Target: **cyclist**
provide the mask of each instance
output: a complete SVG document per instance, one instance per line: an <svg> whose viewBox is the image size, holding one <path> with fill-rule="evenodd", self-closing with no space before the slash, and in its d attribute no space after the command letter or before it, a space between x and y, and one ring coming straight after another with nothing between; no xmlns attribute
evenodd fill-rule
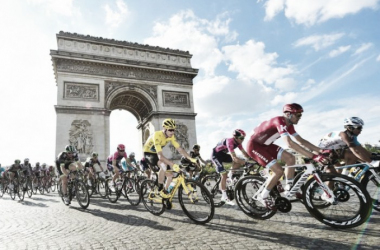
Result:
<svg viewBox="0 0 380 250"><path fill-rule="evenodd" d="M189 174L190 178L193 178L193 174L199 172L200 169L198 168L197 164L194 164L185 157L183 157L182 156L181 161L182 164L187 166L186 169L186 170ZM206 163L202 158L200 155L200 145L196 144L194 144L192 148L194 150L190 151L189 155L193 158L199 159L203 164L207 164Z"/></svg>
<svg viewBox="0 0 380 250"><path fill-rule="evenodd" d="M33 169L33 173L35 177L40 177L40 172L42 168L41 167L39 162L36 162L36 164Z"/></svg>
<svg viewBox="0 0 380 250"><path fill-rule="evenodd" d="M22 164L22 168L25 172L25 175L28 176L30 176L32 173L32 167L29 161L29 158L25 158L24 161L23 165L22 163L21 166Z"/></svg>
<svg viewBox="0 0 380 250"><path fill-rule="evenodd" d="M117 151L113 154L108 157L107 162L107 166L109 170L114 172L113 181L111 184L111 185L115 183L116 179L119 178L120 174L120 172L122 172L121 160L124 158L127 159L127 154L125 151L125 145L123 144L119 144L117 147Z"/></svg>
<svg viewBox="0 0 380 250"><path fill-rule="evenodd" d="M158 183L160 194L162 198L168 198L169 196L167 190L170 183L172 179L172 174L166 173L167 170L179 171L179 165L174 163L167 158L163 155L162 148L170 142L176 149L179 153L189 159L191 162L196 163L197 160L188 155L186 151L182 149L176 140L174 133L175 133L176 125L174 120L169 118L164 120L162 124L163 130L157 131L152 134L148 139L145 144L143 148L145 161L146 161L152 170L157 170L159 167L158 178ZM164 189L164 184L165 174L167 177L166 185Z"/></svg>
<svg viewBox="0 0 380 250"><path fill-rule="evenodd" d="M303 110L302 106L296 103L283 105L283 116L278 116L266 121L262 122L259 126L254 129L253 134L248 141L247 148L248 154L261 165L268 170L270 169L273 173L266 187L258 196L258 200L269 209L274 209L274 203L269 194L271 190L277 183L284 173L284 171L278 160L285 162L287 166L295 165L295 157L290 153L286 151L278 145L273 144L275 140L282 137L287 147L292 149L303 155L316 161L328 164L329 160L322 155L323 150L304 139L294 130L294 125L298 124L304 110ZM285 170L286 182L285 190L289 191L293 183L295 168L288 168ZM302 147L305 147L317 153L316 154L312 153ZM290 136L292 136L295 140L294 142Z"/></svg>
<svg viewBox="0 0 380 250"><path fill-rule="evenodd" d="M11 166L10 166L8 171L9 179L12 180L15 178L18 178L18 171L21 170L21 163L20 165L21 161L18 159L17 158ZM11 186L9 186L9 188L14 188Z"/></svg>
<svg viewBox="0 0 380 250"><path fill-rule="evenodd" d="M62 190L61 190L63 195L64 201L66 205L70 204L69 197L68 199L67 192L67 186L68 180L69 170L76 170L75 162L78 165L79 169L83 169L83 167L80 161L77 153L75 147L71 145L67 145L65 148L65 151L60 153L57 158L56 162L56 166L59 173L61 177L62 183Z"/></svg>
<svg viewBox="0 0 380 250"><path fill-rule="evenodd" d="M98 153L94 152L91 155L91 157L88 157L86 161L84 166L86 170L89 174L89 183L88 183L91 187L90 179L92 179L94 184L96 176L96 174L95 176L96 170L94 167L95 164L98 164L101 170L101 172L104 172L104 170L102 166L101 165L100 161L98 159Z"/></svg>
<svg viewBox="0 0 380 250"><path fill-rule="evenodd" d="M150 169L148 164L146 160L145 161L145 157L143 157L140 161L141 167L142 165L142 170L146 175L149 180L151 177L151 169Z"/></svg>
<svg viewBox="0 0 380 250"><path fill-rule="evenodd" d="M4 171L5 173L5 168L1 166L1 163L0 166L0 178L4 177L3 176Z"/></svg>
<svg viewBox="0 0 380 250"><path fill-rule="evenodd" d="M349 117L344 119L343 125L345 129L344 131L336 132L332 132L326 135L320 142L319 147L323 149L328 149L333 151L333 156L335 156L335 161L344 160L346 165L350 165L354 164L358 161L365 162L369 163L374 166L378 166L379 162L371 160L371 153L364 148L358 141L357 138L361 132L364 126L364 122L361 118L357 117ZM344 173L346 173L347 169L345 169ZM340 165L338 162L336 165Z"/></svg>
<svg viewBox="0 0 380 250"><path fill-rule="evenodd" d="M219 142L213 149L212 156L212 161L216 168L217 173L221 174L220 190L221 188L222 194L221 201L229 205L235 205L233 201L229 200L227 196L226 191L227 173L223 165L223 162L228 163L232 163L232 169L238 169L241 165L245 164L245 160L238 158L235 153L234 149L237 148L241 151L246 158L251 158L244 149L241 143L244 141L246 134L243 130L239 129L235 129L233 133L233 137L224 139ZM229 176L232 177L232 171L230 171Z"/></svg>

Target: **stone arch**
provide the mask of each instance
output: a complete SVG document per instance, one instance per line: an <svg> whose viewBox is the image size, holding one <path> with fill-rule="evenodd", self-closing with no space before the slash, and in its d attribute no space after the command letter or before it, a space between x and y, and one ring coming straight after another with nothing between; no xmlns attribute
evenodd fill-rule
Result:
<svg viewBox="0 0 380 250"><path fill-rule="evenodd" d="M106 101L105 108L111 111L117 109L124 109L130 112L135 116L139 123L139 124L143 122L150 114L157 111L157 106L155 100L144 90L137 87L131 89L128 87L122 87L112 92L107 96Z"/></svg>

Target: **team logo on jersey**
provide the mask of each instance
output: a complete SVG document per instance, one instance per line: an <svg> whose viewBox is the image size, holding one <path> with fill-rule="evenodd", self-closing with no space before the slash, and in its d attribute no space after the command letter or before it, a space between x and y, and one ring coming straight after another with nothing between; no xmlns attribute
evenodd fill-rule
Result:
<svg viewBox="0 0 380 250"><path fill-rule="evenodd" d="M283 131L287 131L287 126L285 125L286 126L280 125L280 130Z"/></svg>

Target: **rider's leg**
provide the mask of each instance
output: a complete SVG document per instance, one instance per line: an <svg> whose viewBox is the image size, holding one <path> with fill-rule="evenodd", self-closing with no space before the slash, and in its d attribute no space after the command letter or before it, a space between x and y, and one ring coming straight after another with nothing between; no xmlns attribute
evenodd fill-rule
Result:
<svg viewBox="0 0 380 250"><path fill-rule="evenodd" d="M285 190L290 190L291 186L293 185L293 181L295 173L295 168L293 167L289 168L286 168L285 170L286 184ZM280 157L281 161L285 162L286 165L289 166L295 165L295 159L294 155L291 154L284 150L283 152L282 150Z"/></svg>
<svg viewBox="0 0 380 250"><path fill-rule="evenodd" d="M161 191L164 187L165 174L167 169L167 165L164 163L160 161L157 162L157 163L160 168L159 172L158 173L158 178L157 182L158 180L159 191Z"/></svg>
<svg viewBox="0 0 380 250"><path fill-rule="evenodd" d="M114 175L112 181L113 179L113 183L115 183L117 179L117 177L118 179L120 175L120 171L118 167L116 166L115 165L113 169L115 174Z"/></svg>
<svg viewBox="0 0 380 250"><path fill-rule="evenodd" d="M261 194L262 198L266 198L268 197L270 192L273 189L274 185L275 187L282 176L283 176L284 172L284 171L281 165L275 160L271 161L266 167L268 171L269 169L273 172L272 173L266 186L262 192Z"/></svg>

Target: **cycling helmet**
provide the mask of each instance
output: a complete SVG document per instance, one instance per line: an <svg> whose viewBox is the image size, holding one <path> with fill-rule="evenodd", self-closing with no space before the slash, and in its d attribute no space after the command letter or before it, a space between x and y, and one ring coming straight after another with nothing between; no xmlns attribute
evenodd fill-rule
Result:
<svg viewBox="0 0 380 250"><path fill-rule="evenodd" d="M344 126L364 126L364 122L361 118L357 117L348 117L350 118L345 118L344 121Z"/></svg>
<svg viewBox="0 0 380 250"><path fill-rule="evenodd" d="M53 168L53 166L49 166L49 170L52 170Z"/></svg>
<svg viewBox="0 0 380 250"><path fill-rule="evenodd" d="M25 158L24 161L25 162L29 162L29 158Z"/></svg>
<svg viewBox="0 0 380 250"><path fill-rule="evenodd" d="M135 157L135 153L133 152L132 152L128 155L131 157Z"/></svg>
<svg viewBox="0 0 380 250"><path fill-rule="evenodd" d="M283 109L283 113L287 112L294 113L300 113L304 111L301 105L300 105L296 103L291 103L293 104L288 104L284 105Z"/></svg>
<svg viewBox="0 0 380 250"><path fill-rule="evenodd" d="M20 164L22 162L18 159L17 159L13 162L16 164Z"/></svg>
<svg viewBox="0 0 380 250"><path fill-rule="evenodd" d="M98 155L98 153L94 152L92 153L92 157L97 157Z"/></svg>
<svg viewBox="0 0 380 250"><path fill-rule="evenodd" d="M39 166L41 164L38 162L36 162L36 166Z"/></svg>
<svg viewBox="0 0 380 250"><path fill-rule="evenodd" d="M71 145L67 145L65 148L66 152L69 152L74 153L76 151L75 147Z"/></svg>
<svg viewBox="0 0 380 250"><path fill-rule="evenodd" d="M117 150L121 150L121 151L125 150L125 145L124 144L120 144L117 146Z"/></svg>
<svg viewBox="0 0 380 250"><path fill-rule="evenodd" d="M169 118L170 119L165 119L162 124L162 126L166 129L175 129L176 127L175 121Z"/></svg>
<svg viewBox="0 0 380 250"><path fill-rule="evenodd" d="M43 163L42 166L44 168L48 165L45 163Z"/></svg>
<svg viewBox="0 0 380 250"><path fill-rule="evenodd" d="M196 144L194 144L192 148L193 149L201 150L200 149L200 145Z"/></svg>
<svg viewBox="0 0 380 250"><path fill-rule="evenodd" d="M245 137L246 135L246 133L241 129L236 129L235 131L234 129L233 136L236 137Z"/></svg>

